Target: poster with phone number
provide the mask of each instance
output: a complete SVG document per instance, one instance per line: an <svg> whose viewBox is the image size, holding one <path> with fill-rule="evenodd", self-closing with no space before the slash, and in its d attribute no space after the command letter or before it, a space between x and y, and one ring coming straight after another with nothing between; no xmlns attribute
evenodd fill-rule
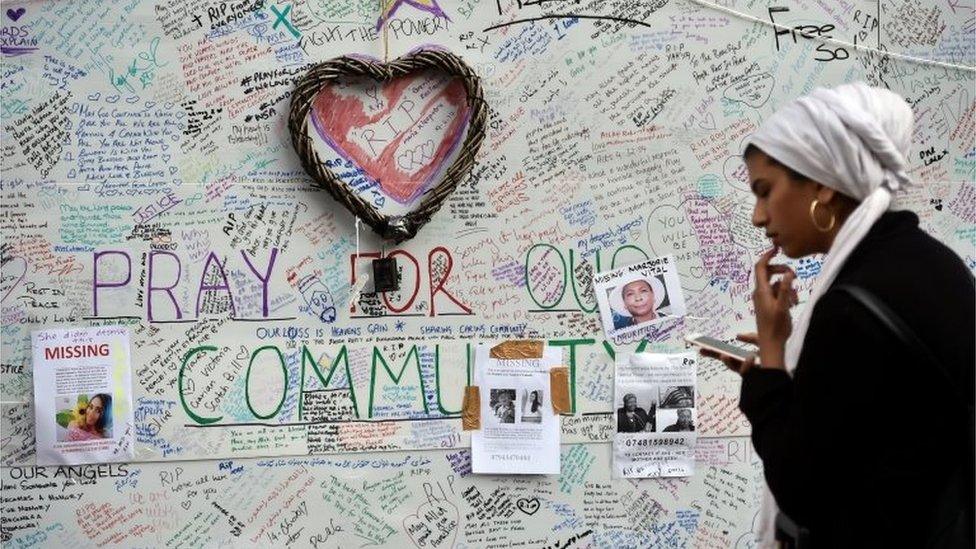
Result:
<svg viewBox="0 0 976 549"><path fill-rule="evenodd" d="M616 432L614 436L614 474L619 477L635 478L691 476L694 472L697 414L696 362L694 353L669 355L650 353L619 354L616 361L615 384Z"/></svg>

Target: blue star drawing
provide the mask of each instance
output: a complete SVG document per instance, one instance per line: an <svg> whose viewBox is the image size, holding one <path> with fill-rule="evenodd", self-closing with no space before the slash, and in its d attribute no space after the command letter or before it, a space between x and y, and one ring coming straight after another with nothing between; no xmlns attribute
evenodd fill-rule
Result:
<svg viewBox="0 0 976 549"><path fill-rule="evenodd" d="M405 323L401 320L397 320L395 324L395 331L400 332L402 332L405 326Z"/></svg>

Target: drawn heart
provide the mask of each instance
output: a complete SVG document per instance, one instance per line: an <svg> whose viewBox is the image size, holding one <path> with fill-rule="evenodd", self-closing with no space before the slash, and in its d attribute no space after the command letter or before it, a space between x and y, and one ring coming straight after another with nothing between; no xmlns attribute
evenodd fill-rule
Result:
<svg viewBox="0 0 976 549"><path fill-rule="evenodd" d="M7 16L13 21L16 22L19 18L25 14L26 9L22 7L15 10L11 8L6 11Z"/></svg>
<svg viewBox="0 0 976 549"><path fill-rule="evenodd" d="M6 301L7 297L16 289L25 278L27 273L27 261L21 257L12 257L10 258L4 258L5 260L0 268L0 298L0 302Z"/></svg>
<svg viewBox="0 0 976 549"><path fill-rule="evenodd" d="M344 56L315 65L297 84L293 93L289 121L292 143L306 171L339 202L385 238L398 242L414 237L470 171L485 135L486 109L479 79L460 57L443 50L426 48L414 51L388 63L364 56ZM383 214L377 208L389 198L403 215Z"/></svg>
<svg viewBox="0 0 976 549"><path fill-rule="evenodd" d="M774 77L768 73L759 73L742 78L726 88L723 93L724 98L736 102L742 102L754 108L758 108L764 105L769 98L773 90L775 83Z"/></svg>
<svg viewBox="0 0 976 549"><path fill-rule="evenodd" d="M459 519L459 513L457 507L448 501L435 498L419 507L416 514L406 516L403 520L403 526L413 542L418 548L452 548L458 531Z"/></svg>
<svg viewBox="0 0 976 549"><path fill-rule="evenodd" d="M519 510L523 512L528 515L534 515L538 511L540 507L540 503L537 497L531 498L521 498L517 500L516 504Z"/></svg>
<svg viewBox="0 0 976 549"><path fill-rule="evenodd" d="M704 118L704 119L699 121L699 127L706 130L713 130L717 129L715 119L713 113L708 113Z"/></svg>
<svg viewBox="0 0 976 549"><path fill-rule="evenodd" d="M723 175L727 183L734 188L751 194L750 182L746 166L741 156L736 155L727 157L723 164Z"/></svg>

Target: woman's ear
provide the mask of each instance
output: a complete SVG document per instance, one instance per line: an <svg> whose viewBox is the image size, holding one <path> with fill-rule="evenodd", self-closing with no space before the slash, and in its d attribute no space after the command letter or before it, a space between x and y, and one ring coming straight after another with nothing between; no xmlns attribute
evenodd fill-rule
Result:
<svg viewBox="0 0 976 549"><path fill-rule="evenodd" d="M826 205L830 205L834 198L838 194L836 190L816 182L817 187L816 194L816 198L820 204Z"/></svg>

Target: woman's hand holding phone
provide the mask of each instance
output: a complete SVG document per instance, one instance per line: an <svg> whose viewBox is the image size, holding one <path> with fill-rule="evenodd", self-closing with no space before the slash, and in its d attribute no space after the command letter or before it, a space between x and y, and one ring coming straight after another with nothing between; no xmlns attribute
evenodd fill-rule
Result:
<svg viewBox="0 0 976 549"><path fill-rule="evenodd" d="M717 352L710 349L700 348L698 353L702 356L719 360L725 364L730 369L743 375L755 365L755 354L744 360L735 357ZM744 333L736 335L736 339L745 343L758 345L758 335L755 333Z"/></svg>
<svg viewBox="0 0 976 549"><path fill-rule="evenodd" d="M777 245L763 253L755 267L755 289L752 297L756 316L757 332L737 334L737 340L759 346L758 354L762 367L785 369L785 344L792 331L792 322L790 310L798 302L797 293L792 284L796 277L795 272L786 265L769 263L780 250ZM751 355L747 358L736 357L713 349L700 348L700 355L722 361L730 369L743 374L756 365L756 354ZM782 276L777 281L771 280L776 275Z"/></svg>

